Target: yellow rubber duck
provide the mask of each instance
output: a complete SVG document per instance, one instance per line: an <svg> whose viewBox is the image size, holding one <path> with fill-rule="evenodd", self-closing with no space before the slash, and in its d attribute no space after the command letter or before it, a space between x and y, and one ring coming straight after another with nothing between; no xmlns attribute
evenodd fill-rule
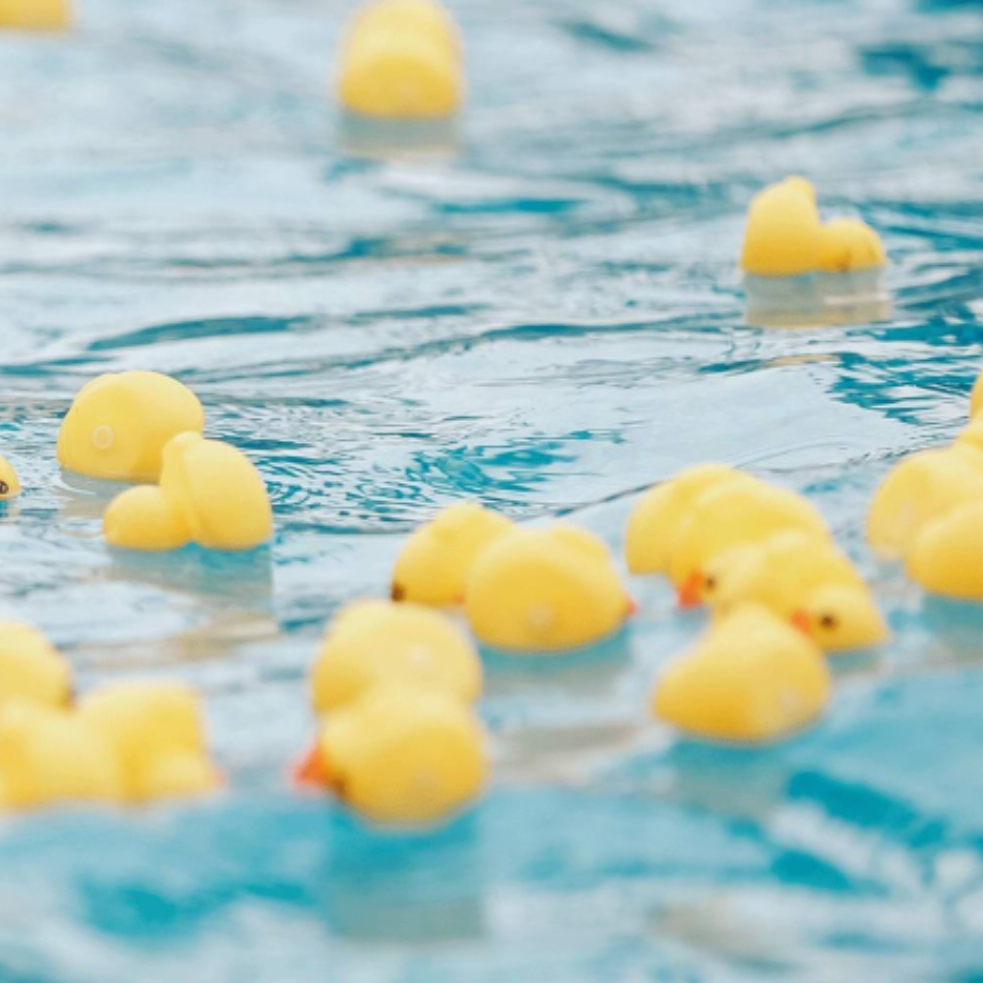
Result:
<svg viewBox="0 0 983 983"><path fill-rule="evenodd" d="M572 525L559 524L545 529L516 529L497 539L478 559L467 586L465 609L472 631L481 642L496 649L519 652L556 652L590 645L615 633L634 608L605 544L590 532Z"/></svg>
<svg viewBox="0 0 983 983"><path fill-rule="evenodd" d="M14 702L22 702L53 707L65 707L71 702L72 683L69 665L42 633L28 625L15 622L0 622L0 708Z"/></svg>
<svg viewBox="0 0 983 983"><path fill-rule="evenodd" d="M653 711L658 718L689 734L713 740L753 743L775 741L799 731L822 714L830 698L831 678L821 649L803 634L760 606L748 605L737 609L712 625L693 649L671 664L660 679L653 696Z"/></svg>
<svg viewBox="0 0 983 983"><path fill-rule="evenodd" d="M43 32L61 31L70 26L72 18L70 4L65 0L0 0L0 29L8 29Z"/></svg>
<svg viewBox="0 0 983 983"><path fill-rule="evenodd" d="M103 739L73 713L21 702L6 709L0 717L0 808L15 811L43 808L61 804L92 802L119 803L123 797L121 776L115 758Z"/></svg>
<svg viewBox="0 0 983 983"><path fill-rule="evenodd" d="M77 395L60 429L57 446L58 460L64 468L90 477L135 482L157 482L162 472L164 447L177 435L189 431L202 432L205 414L197 397L177 380L155 372L128 371L103 375L87 383Z"/></svg>
<svg viewBox="0 0 983 983"><path fill-rule="evenodd" d="M158 682L127 682L107 686L93 692L82 701L78 709L79 718L103 740L117 762L122 783L122 798L131 803L147 803L165 799L197 797L211 792L223 784L222 776L209 758L199 700L194 690L182 684Z"/></svg>
<svg viewBox="0 0 983 983"><path fill-rule="evenodd" d="M21 485L16 471L6 458L0 455L0 504L11 500L19 495L21 491Z"/></svg>
<svg viewBox="0 0 983 983"><path fill-rule="evenodd" d="M707 565L716 557L739 546L760 543L781 532L797 530L824 538L829 536L828 526L816 508L800 496L787 490L762 483L728 483L701 496L694 505L675 542L670 562L669 575L678 592L680 605L684 607L696 606L705 602Z"/></svg>
<svg viewBox="0 0 983 983"><path fill-rule="evenodd" d="M974 384L971 395L970 415L972 419L978 418L983 412L983 374L981 374Z"/></svg>
<svg viewBox="0 0 983 983"><path fill-rule="evenodd" d="M370 601L356 604L341 613L327 633L311 672L311 687L315 712L323 714L351 702L373 686L386 683L410 683L442 689L464 702L473 702L481 695L483 675L481 662L472 644L442 616L431 609L413 604L397 604L385 601Z"/></svg>
<svg viewBox="0 0 983 983"><path fill-rule="evenodd" d="M342 105L353 113L376 118L425 120L446 118L457 112L463 100L464 83L460 43L457 29L446 10L434 0L377 0L366 5L354 19L343 45L339 83L339 97Z"/></svg>
<svg viewBox="0 0 983 983"><path fill-rule="evenodd" d="M961 446L921 452L906 458L891 471L876 491L868 514L867 537L870 544L882 556L889 559L902 559L927 523L946 514L959 506L979 500L983 495L983 455L966 444Z"/></svg>
<svg viewBox="0 0 983 983"><path fill-rule="evenodd" d="M751 476L726 465L710 463L687 468L669 481L652 487L641 499L629 518L625 538L626 559L630 572L637 575L667 573L676 536L697 499L706 492L727 482L744 480L755 481Z"/></svg>
<svg viewBox="0 0 983 983"><path fill-rule="evenodd" d="M294 773L300 783L333 790L341 800L374 822L400 824L434 824L459 811L478 795L487 780L489 767L486 736L474 710L444 690L402 685L383 685L370 689L326 718L314 747Z"/></svg>
<svg viewBox="0 0 983 983"><path fill-rule="evenodd" d="M144 486L127 490L114 499L104 515L104 537L111 546L150 551L161 551L179 548L191 542L210 549L232 551L252 549L266 542L272 534L272 511L263 479L247 457L229 444L204 438L198 433L183 433L169 442L163 452L164 463L159 486Z"/></svg>
<svg viewBox="0 0 983 983"><path fill-rule="evenodd" d="M765 607L778 617L805 631L827 652L842 652L881 644L888 636L886 625L868 586L852 562L827 538L797 531L779 534L758 544L744 546L716 558L707 565L705 595L715 612L724 613L749 602Z"/></svg>
<svg viewBox="0 0 983 983"><path fill-rule="evenodd" d="M791 177L762 191L753 199L748 215L741 264L744 272L758 276L796 276L812 272L819 269L823 246L822 225L817 207L814 186L802 177Z"/></svg>
<svg viewBox="0 0 983 983"><path fill-rule="evenodd" d="M880 236L867 224L859 220L842 218L829 221L821 229L819 269L825 272L836 273L858 272L880 268L887 265L888 259Z"/></svg>
<svg viewBox="0 0 983 983"><path fill-rule="evenodd" d="M394 601L407 601L439 607L463 604L466 583L477 558L488 545L514 526L509 520L475 503L459 503L445 509L433 520L420 528L407 540L396 561L393 573L391 594Z"/></svg>

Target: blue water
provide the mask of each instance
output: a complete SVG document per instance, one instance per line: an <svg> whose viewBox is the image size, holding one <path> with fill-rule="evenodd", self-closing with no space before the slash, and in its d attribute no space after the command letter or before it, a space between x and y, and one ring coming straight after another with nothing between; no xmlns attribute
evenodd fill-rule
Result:
<svg viewBox="0 0 983 983"><path fill-rule="evenodd" d="M359 157L325 95L344 4L322 0L82 0L82 30L65 40L0 37L0 448L17 463L28 491L0 523L2 612L39 623L72 657L82 688L132 672L182 676L206 692L213 740L234 792L208 806L126 814L72 812L7 822L0 829L0 978L25 983L348 981L352 983L612 983L787 980L969 983L983 976L983 614L922 601L915 590L865 556L859 531L872 486L898 456L948 439L962 423L983 340L983 8L975 3L906 0L454 1L467 41L471 99L456 152ZM469 496L525 520L570 514L618 545L623 519L644 486L703 458L737 463L814 496L875 582L897 639L876 657L838 662L836 704L818 729L779 749L740 753L680 743L648 718L646 698L659 667L695 635L700 619L677 616L662 584L634 584L645 607L629 635L596 656L537 667L495 662L483 711L495 735L496 779L486 799L448 829L421 837L379 835L329 804L292 798L283 768L310 734L303 677L324 623L347 598L382 591L400 537L442 505ZM80 384L98 372L132 367L170 371L195 388L207 406L209 432L244 447L268 478L278 519L273 548L246 560L194 553L125 560L103 548L98 518L113 489L59 473L52 450L59 420ZM832 330L764 331L748 328L735 260L750 194L792 171L815 178L827 211L861 215L882 231L892 257L893 312L885 322Z"/></svg>

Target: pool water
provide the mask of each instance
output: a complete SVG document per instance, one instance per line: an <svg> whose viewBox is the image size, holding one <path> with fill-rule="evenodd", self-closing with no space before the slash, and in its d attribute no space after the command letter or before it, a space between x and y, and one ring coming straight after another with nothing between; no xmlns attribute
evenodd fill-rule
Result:
<svg viewBox="0 0 983 983"><path fill-rule="evenodd" d="M893 570L876 566L861 546L864 509L877 480L899 456L946 441L963 424L983 342L983 6L937 0L786 0L453 2L467 39L470 103L456 146L367 156L326 98L326 78L346 5L325 0L84 0L81 31L59 40L0 37L0 448L16 462L28 491L0 521L2 613L39 623L72 657L82 688L127 674L180 675L207 693L212 737L233 791L213 804L136 813L67 812L5 823L0 831L0 979L37 983L343 980L347 983L611 983L756 980L969 982L983 977L983 614L923 599ZM493 659L483 712L495 736L496 782L478 807L438 833L412 836L372 832L331 804L290 795L284 767L310 735L303 676L325 621L349 598L382 592L401 537L445 503L472 497L525 521L567 515L597 530L617 549L626 515L646 485L705 458L737 463L814 497L876 584L896 640L873 656L837 661L837 700L813 732L768 751L719 750L679 741L648 717L647 698L658 669L698 632L701 619L677 614L663 584L635 582L643 609L629 633L590 655L535 663ZM243 447L264 471L276 508L275 543L250 557L110 555L98 522L113 488L60 473L53 454L58 423L79 385L99 372L140 367L175 373L206 402L209 432ZM815 178L827 213L859 214L882 232L892 258L893 309L860 326L786 331L748 328L736 262L746 202L762 185L796 171Z"/></svg>

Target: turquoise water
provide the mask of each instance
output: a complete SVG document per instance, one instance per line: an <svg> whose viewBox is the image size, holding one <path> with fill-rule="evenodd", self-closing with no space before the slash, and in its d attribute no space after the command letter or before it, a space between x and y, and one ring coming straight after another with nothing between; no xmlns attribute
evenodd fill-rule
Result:
<svg viewBox="0 0 983 983"><path fill-rule="evenodd" d="M343 980L347 983L609 983L779 980L969 982L983 977L983 614L922 601L917 592L864 554L859 531L872 486L898 456L948 439L965 420L967 391L980 366L983 301L983 10L979 4L903 0L706 0L702 3L457 0L468 44L471 102L455 153L357 157L324 95L343 5L312 0L85 0L83 30L61 41L0 38L0 446L16 463L29 490L0 524L2 611L39 623L70 655L84 687L131 672L182 676L206 692L215 746L235 792L209 806L129 814L67 813L5 823L0 832L0 979L36 983ZM875 581L897 639L876 657L838 662L837 701L822 726L785 747L750 753L681 744L647 717L646 698L659 667L695 635L700 619L678 616L661 584L634 584L644 610L627 636L591 657L538 664L492 663L484 712L495 735L496 783L476 809L442 832L416 838L370 832L332 805L292 798L283 768L310 734L302 678L325 620L348 598L382 591L400 537L444 503L476 497L522 520L570 514L618 545L624 517L645 485L703 458L742 464L814 497ZM270 483L278 522L273 548L246 560L194 553L125 560L103 548L98 519L112 489L60 473L52 453L59 420L80 384L96 373L134 366L173 372L203 396L212 432L248 450ZM790 171L815 178L827 210L861 215L882 231L893 259L894 310L883 323L793 333L748 329L735 261L749 195Z"/></svg>

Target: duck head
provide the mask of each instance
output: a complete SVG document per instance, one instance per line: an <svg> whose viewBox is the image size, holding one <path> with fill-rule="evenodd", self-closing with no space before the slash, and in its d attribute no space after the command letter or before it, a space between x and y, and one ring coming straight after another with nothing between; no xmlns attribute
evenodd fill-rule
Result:
<svg viewBox="0 0 983 983"><path fill-rule="evenodd" d="M71 674L68 664L42 633L28 625L14 622L1 622L0 627L0 707L12 702L24 702L52 707L66 707L71 701Z"/></svg>
<svg viewBox="0 0 983 983"><path fill-rule="evenodd" d="M350 702L372 687L384 682L394 682L423 685L443 690L468 703L477 699L482 690L482 666L474 647L445 617L431 609L413 604L370 601L355 605L343 612L328 630L311 672L311 687L315 712L321 715Z"/></svg>
<svg viewBox="0 0 983 983"><path fill-rule="evenodd" d="M822 226L812 184L803 178L790 178L764 190L755 197L750 207L746 227L741 264L744 272L758 276L796 276L812 272L819 267L822 244Z"/></svg>
<svg viewBox="0 0 983 983"><path fill-rule="evenodd" d="M410 825L439 823L460 810L479 793L487 778L488 764L485 733L473 710L446 692L414 686L386 685L370 689L356 700L331 714L322 728L315 745L294 774L299 783L333 791L346 804L373 822Z"/></svg>
<svg viewBox="0 0 983 983"><path fill-rule="evenodd" d="M806 633L826 652L844 652L872 647L884 643L890 636L882 615L868 587L862 584L835 584L822 587L811 593L802 606L792 614L792 624Z"/></svg>
<svg viewBox="0 0 983 983"><path fill-rule="evenodd" d="M425 120L446 118L454 114L462 103L464 86L459 39L456 28L444 8L431 0L386 0L366 5L355 18L343 44L338 95L343 106L353 113L376 118Z"/></svg>
<svg viewBox="0 0 983 983"><path fill-rule="evenodd" d="M161 475L164 448L173 437L187 431L201 432L205 414L197 397L177 380L155 372L130 371L101 376L82 387L60 428L57 446L58 460L64 468L90 477L137 482L155 482Z"/></svg>
<svg viewBox="0 0 983 983"><path fill-rule="evenodd" d="M509 520L475 503L459 503L445 509L434 519L419 529L407 540L396 561L392 578L392 599L441 607L463 604L466 582L477 559L485 548L513 527Z"/></svg>
<svg viewBox="0 0 983 983"><path fill-rule="evenodd" d="M19 495L21 491L21 485L16 471L6 458L0 455L0 504L10 501Z"/></svg>
<svg viewBox="0 0 983 983"><path fill-rule="evenodd" d="M544 529L516 529L496 541L478 559L468 583L465 610L472 629L480 641L498 650L521 652L556 652L590 645L615 633L634 608L604 543L588 531L564 523Z"/></svg>
<svg viewBox="0 0 983 983"><path fill-rule="evenodd" d="M823 272L836 273L859 272L887 266L887 256L879 235L867 223L852 219L834 219L822 226L819 267Z"/></svg>

